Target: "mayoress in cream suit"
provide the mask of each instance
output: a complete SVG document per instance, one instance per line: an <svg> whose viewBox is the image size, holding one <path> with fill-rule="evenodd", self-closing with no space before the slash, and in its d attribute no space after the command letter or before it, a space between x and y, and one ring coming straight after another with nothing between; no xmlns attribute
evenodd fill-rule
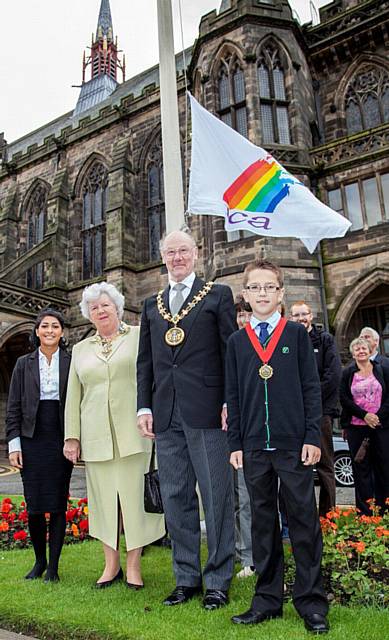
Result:
<svg viewBox="0 0 389 640"><path fill-rule="evenodd" d="M74 346L69 377L65 415L65 456L74 463L80 458L85 461L88 497L90 534L103 542L105 561L104 571L96 583L97 588L108 587L123 577L119 554L119 537L122 525L124 530L127 552L127 570L126 583L129 588L138 589L143 587L140 565L142 547L163 536L165 531L163 516L145 513L143 506L144 484L144 473L148 470L151 445L138 434L136 426L136 383L135 366L138 349L139 327L125 325L121 320L124 306L124 298L113 285L104 282L86 287L80 305L83 315L95 325L97 333Z"/></svg>

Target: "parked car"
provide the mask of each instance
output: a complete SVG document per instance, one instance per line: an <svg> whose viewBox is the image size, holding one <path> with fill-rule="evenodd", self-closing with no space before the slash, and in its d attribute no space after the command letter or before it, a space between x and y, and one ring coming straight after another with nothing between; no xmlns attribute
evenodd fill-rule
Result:
<svg viewBox="0 0 389 640"><path fill-rule="evenodd" d="M337 486L345 488L353 488L354 486L353 472L352 467L348 444L340 435L333 435L334 459L334 465L335 477ZM315 473L315 478L317 482L317 476Z"/></svg>
<svg viewBox="0 0 389 640"><path fill-rule="evenodd" d="M334 456L334 467L336 483L339 486L349 488L354 487L353 471L352 469L351 458L347 441L344 441L341 436L333 436Z"/></svg>

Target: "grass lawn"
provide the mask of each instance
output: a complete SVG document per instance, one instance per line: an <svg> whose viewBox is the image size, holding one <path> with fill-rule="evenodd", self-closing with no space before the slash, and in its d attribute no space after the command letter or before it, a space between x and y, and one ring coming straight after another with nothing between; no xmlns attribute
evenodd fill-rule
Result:
<svg viewBox="0 0 389 640"><path fill-rule="evenodd" d="M160 603L174 586L170 550L149 547L143 559L143 572L146 588L138 592L129 591L122 583L105 590L97 591L92 586L103 566L103 556L100 543L93 541L65 546L61 559L60 570L61 582L57 584L46 584L41 581L26 581L23 577L33 565L33 552L29 550L0 551L0 626L34 634L41 639L69 640L73 639L138 640L216 640L256 638L270 640L303 640L310 637L291 604L286 605L283 619L271 621L255 627L244 628L231 625L230 616L248 609L255 578L233 582L230 594L231 603L222 610L207 612L201 608L199 598L179 607L166 608ZM387 640L389 636L389 617L386 611L364 608L355 609L333 606L330 611L331 632L326 636L331 640Z"/></svg>

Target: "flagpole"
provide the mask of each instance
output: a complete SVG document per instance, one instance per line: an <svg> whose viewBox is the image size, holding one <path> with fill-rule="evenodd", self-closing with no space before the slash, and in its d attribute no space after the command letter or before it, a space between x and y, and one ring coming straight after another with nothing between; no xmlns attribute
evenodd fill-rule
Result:
<svg viewBox="0 0 389 640"><path fill-rule="evenodd" d="M178 229L185 224L182 176L182 168L179 127L176 74L171 0L157 0L158 16L159 54L160 88L163 162L164 184L166 227L167 233Z"/></svg>

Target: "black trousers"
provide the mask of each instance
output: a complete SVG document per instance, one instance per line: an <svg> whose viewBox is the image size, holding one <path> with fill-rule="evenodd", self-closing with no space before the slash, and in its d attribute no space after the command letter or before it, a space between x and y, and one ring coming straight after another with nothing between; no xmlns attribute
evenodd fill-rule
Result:
<svg viewBox="0 0 389 640"><path fill-rule="evenodd" d="M278 478L280 478L282 494L287 513L291 543L296 564L296 576L293 592L293 602L299 614L303 616L309 613L319 613L325 615L328 610L328 603L322 584L321 571L322 539L314 492L313 471L312 467L305 467L300 460L301 452L276 450L270 452L258 450L244 452L244 472L252 509L252 540L254 565L259 576L256 585L255 592L252 602L252 609L259 612L272 613L282 609L283 599L284 569L283 546L281 536L277 504Z"/></svg>
<svg viewBox="0 0 389 640"><path fill-rule="evenodd" d="M321 452L321 457L319 462L316 466L320 487L319 502L319 515L325 517L327 512L336 505L336 485L334 469L334 454L332 436L332 419L329 415L324 415L321 420L321 440L320 444Z"/></svg>
<svg viewBox="0 0 389 640"><path fill-rule="evenodd" d="M346 429L347 436L352 462L354 480L356 503L356 507L360 510L362 514L371 515L367 499L376 498L376 503L383 510L387 510L389 505L385 505L385 501L389 496L389 428L380 428L372 429L367 426L352 426ZM360 462L355 462L354 459L357 452L363 441L367 436L370 441L369 448L364 459Z"/></svg>

